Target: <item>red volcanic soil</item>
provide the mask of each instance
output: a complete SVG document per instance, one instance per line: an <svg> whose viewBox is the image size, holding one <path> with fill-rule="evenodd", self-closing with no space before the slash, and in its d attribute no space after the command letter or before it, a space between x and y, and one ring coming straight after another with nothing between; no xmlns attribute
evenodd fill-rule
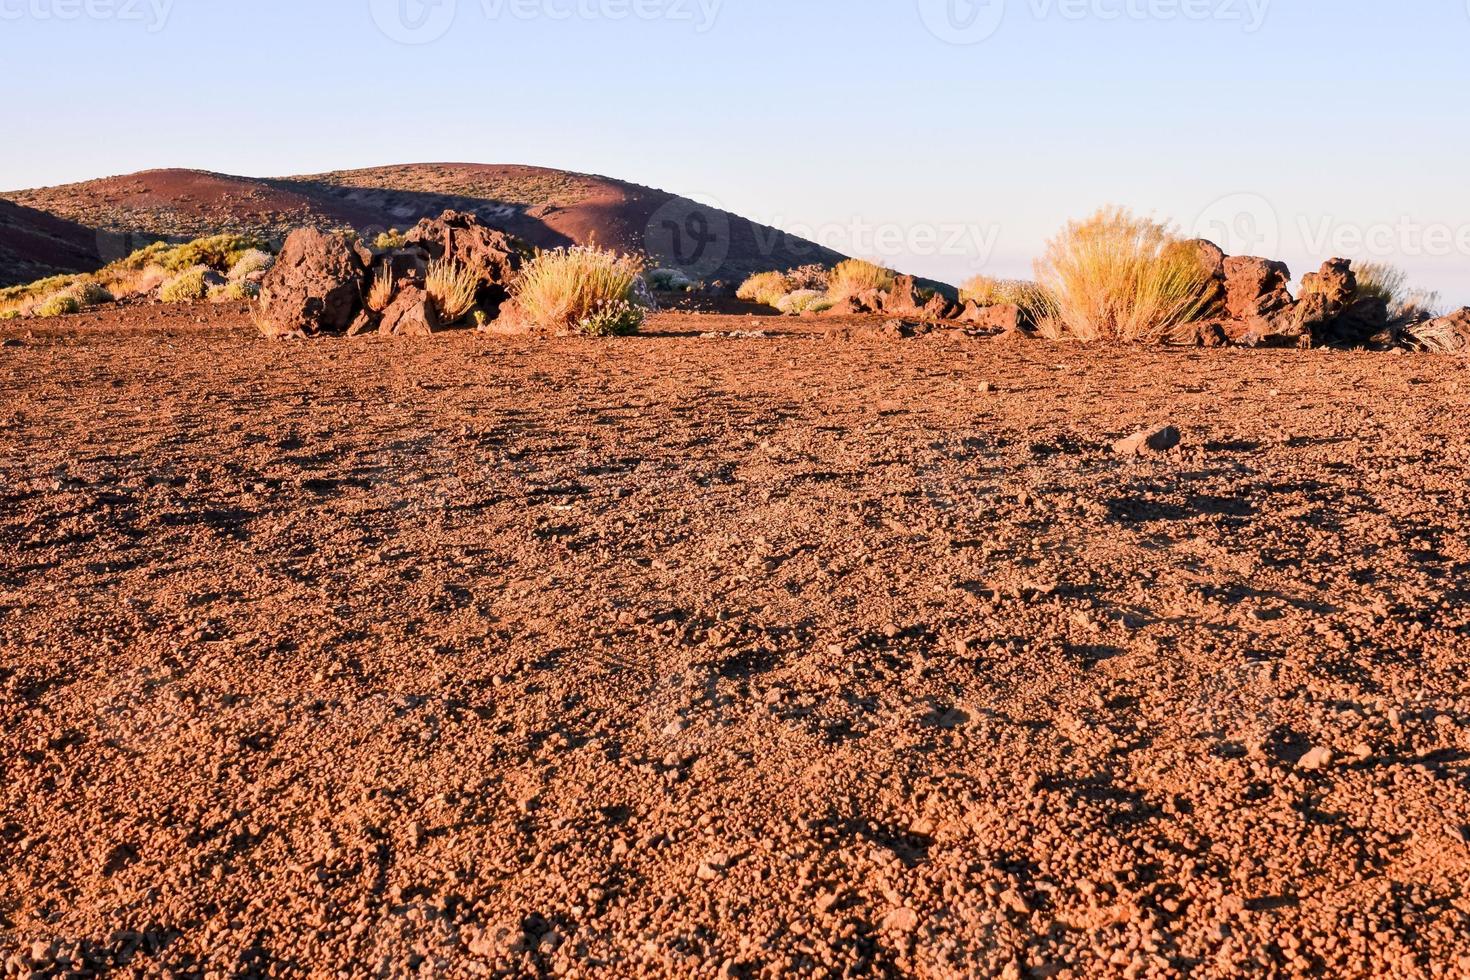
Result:
<svg viewBox="0 0 1470 980"><path fill-rule="evenodd" d="M405 227L449 209L475 212L487 221L544 248L592 242L649 255L656 263L680 267L699 280L737 280L753 272L817 262L830 265L844 256L732 214L666 192L607 178L525 166L457 164L420 164L277 179L256 179L185 170L161 170L7 194L14 201L132 242L154 237L189 238L225 231L254 232L276 241L298 226L350 226L366 232Z"/></svg>
<svg viewBox="0 0 1470 980"><path fill-rule="evenodd" d="M812 321L659 314L644 337L607 341L446 335L270 344L253 334L241 309L139 307L0 329L0 713L0 959L9 975L341 976L995 977L1464 976L1470 973L1470 733L1466 361L1355 353L1109 349L935 337L903 342L838 339ZM1119 437L1167 421L1183 432L1178 450L1134 459L1111 450Z"/></svg>

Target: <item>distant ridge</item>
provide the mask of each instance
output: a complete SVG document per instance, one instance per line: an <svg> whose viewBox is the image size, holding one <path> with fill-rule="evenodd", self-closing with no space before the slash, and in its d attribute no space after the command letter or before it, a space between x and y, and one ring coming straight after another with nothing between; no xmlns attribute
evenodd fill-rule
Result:
<svg viewBox="0 0 1470 980"><path fill-rule="evenodd" d="M350 227L366 232L406 227L446 209L470 211L541 248L591 243L648 254L657 264L679 268L696 279L734 281L756 272L811 263L830 265L845 258L841 253L724 211L664 191L604 177L529 166L481 164L414 164L272 179L241 177L195 170L167 169L0 194L0 256L0 284L8 285L58 273L88 271L154 238L187 239L222 232L251 232L277 242L297 226Z"/></svg>

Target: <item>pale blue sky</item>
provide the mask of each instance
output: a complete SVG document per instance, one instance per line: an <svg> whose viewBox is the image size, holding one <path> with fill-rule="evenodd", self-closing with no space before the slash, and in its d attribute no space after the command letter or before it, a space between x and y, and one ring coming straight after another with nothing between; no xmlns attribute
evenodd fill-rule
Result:
<svg viewBox="0 0 1470 980"><path fill-rule="evenodd" d="M8 142L0 151L0 188L15 189L168 165L262 176L425 160L531 163L601 173L688 194L909 270L955 281L974 271L1021 275L1062 222L1114 202L1289 260L1296 274L1334 253L1395 262L1455 305L1470 303L1470 56L1470 0L988 0L591 0L452 0L424 8L412 0L0 0L0 55L10 82ZM420 18L424 43L401 43Z"/></svg>

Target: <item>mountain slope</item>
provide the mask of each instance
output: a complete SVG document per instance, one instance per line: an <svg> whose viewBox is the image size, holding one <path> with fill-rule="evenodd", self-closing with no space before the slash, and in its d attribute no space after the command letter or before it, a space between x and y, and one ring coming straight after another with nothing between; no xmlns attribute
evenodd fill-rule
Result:
<svg viewBox="0 0 1470 980"><path fill-rule="evenodd" d="M757 271L811 263L833 264L845 256L816 244L667 192L604 177L527 166L468 164L416 164L272 179L249 178L189 170L158 170L3 195L15 203L97 232L107 251L123 253L136 244L157 237L184 239L223 231L252 232L277 241L295 226L351 226L367 234L396 227L402 229L449 208L477 213L483 219L544 248L589 242L648 254L655 263L680 268L698 280L735 280ZM25 281L7 266L0 270L0 280ZM82 271L94 264L56 271Z"/></svg>
<svg viewBox="0 0 1470 980"><path fill-rule="evenodd" d="M96 235L91 229L45 212L28 208L0 198L0 287L31 281L63 273L94 269L102 264Z"/></svg>

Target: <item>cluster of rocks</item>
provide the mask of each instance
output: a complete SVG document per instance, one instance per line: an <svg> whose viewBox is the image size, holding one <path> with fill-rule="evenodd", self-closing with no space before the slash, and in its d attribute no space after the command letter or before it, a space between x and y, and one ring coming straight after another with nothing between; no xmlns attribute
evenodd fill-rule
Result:
<svg viewBox="0 0 1470 980"><path fill-rule="evenodd" d="M949 321L963 323L978 330L1004 333L1022 330L1025 325L1023 312L1015 305L980 306L973 302L955 302L941 293L921 288L914 276L900 275L895 278L892 286L886 290L874 288L839 300L824 313L831 316L874 314L903 318L914 318L924 321Z"/></svg>
<svg viewBox="0 0 1470 980"><path fill-rule="evenodd" d="M450 261L478 277L477 309L486 320L494 319L509 296L509 288L530 249L523 243L465 213L446 211L438 219L425 219L407 233L403 246L376 252L353 235L303 228L290 233L275 265L262 281L257 323L264 334L276 338L376 332L387 335L424 336L444 326L426 286L430 261ZM377 309L370 308L368 297L374 280L386 276L393 284L391 300Z"/></svg>
<svg viewBox="0 0 1470 980"><path fill-rule="evenodd" d="M1285 263L1255 256L1228 256L1214 243L1198 240L1186 244L1196 249L1203 263L1210 271L1215 290L1211 299L1216 315L1192 325L1193 336L1184 336L1206 346L1223 346L1229 344L1291 346L1360 346L1376 341L1388 343L1391 318L1387 301L1381 295L1362 293L1349 259L1334 258L1323 264L1319 272L1305 275L1300 298L1294 298L1288 288L1293 276Z"/></svg>

